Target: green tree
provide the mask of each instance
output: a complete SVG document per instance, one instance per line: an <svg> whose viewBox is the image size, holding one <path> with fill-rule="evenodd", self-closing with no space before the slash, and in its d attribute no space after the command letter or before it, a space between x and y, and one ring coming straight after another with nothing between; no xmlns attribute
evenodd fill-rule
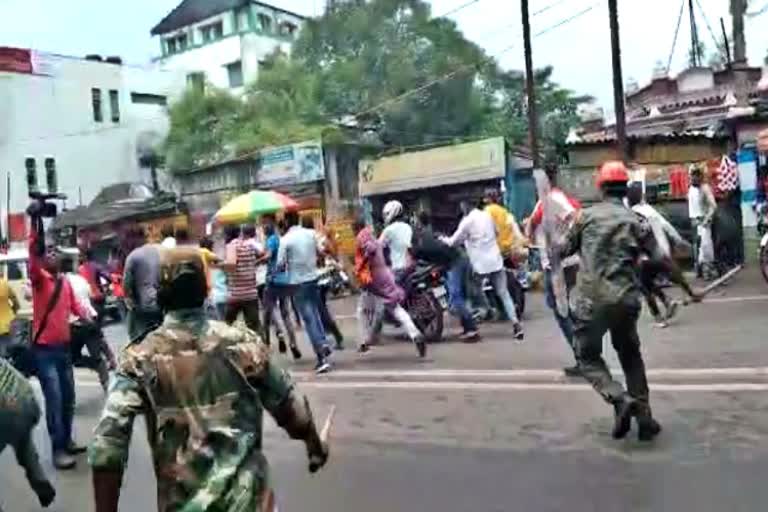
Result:
<svg viewBox="0 0 768 512"><path fill-rule="evenodd" d="M208 87L205 91L189 88L179 100L171 105L169 110L170 120L170 129L164 146L167 167L173 171L186 170L215 162L233 156L233 149L230 142L234 133L238 132L238 115L241 105L239 100L226 91Z"/></svg>
<svg viewBox="0 0 768 512"><path fill-rule="evenodd" d="M473 134L482 123L482 116L489 107L490 99L477 83L483 76L480 69L496 67L479 47L465 39L452 21L443 18L431 19L429 5L420 0L375 0L361 5L341 5L306 25L294 47L292 58L302 62L305 70L319 76L323 109L331 119L342 120L352 117L366 126L377 126L383 142L394 145L414 145Z"/></svg>
<svg viewBox="0 0 768 512"><path fill-rule="evenodd" d="M449 18L431 18L429 5L423 0L373 0L339 4L319 18L307 21L292 49L290 60L281 54L273 55L255 83L249 84L241 102L221 91L211 90L205 94L190 92L171 108L172 129L167 144L171 169L180 170L227 155L243 154L262 147L322 136L326 141L341 136L340 125L368 134L374 132L382 144L399 147L445 143L473 137L504 135L513 144L525 144L527 136L526 100L522 73L500 70L495 60L466 38ZM551 67L536 71L536 79L543 145L547 153L560 149L570 128L577 123L576 108L583 99L553 83Z"/></svg>

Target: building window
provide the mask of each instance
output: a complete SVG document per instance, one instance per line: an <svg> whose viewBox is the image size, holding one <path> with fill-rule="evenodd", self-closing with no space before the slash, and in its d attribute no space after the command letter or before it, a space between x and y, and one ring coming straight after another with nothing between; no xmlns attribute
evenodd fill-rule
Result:
<svg viewBox="0 0 768 512"><path fill-rule="evenodd" d="M298 29L297 25L289 22L284 22L280 24L280 35L291 38L293 38L295 34Z"/></svg>
<svg viewBox="0 0 768 512"><path fill-rule="evenodd" d="M94 121L99 123L103 122L102 103L101 94L101 90L97 88L93 88L91 91L92 97L92 103L93 117Z"/></svg>
<svg viewBox="0 0 768 512"><path fill-rule="evenodd" d="M229 80L229 85L231 88L242 87L244 83L242 65L242 61L237 61L226 66L228 74Z"/></svg>
<svg viewBox="0 0 768 512"><path fill-rule="evenodd" d="M237 31L248 30L251 28L250 23L250 6L245 6L239 8L235 10L235 26Z"/></svg>
<svg viewBox="0 0 768 512"><path fill-rule="evenodd" d="M177 41L178 49L179 51L183 51L187 49L188 43L188 38L187 34L181 34L177 37Z"/></svg>
<svg viewBox="0 0 768 512"><path fill-rule="evenodd" d="M223 37L223 23L220 21L215 23L204 26L200 28L203 43L211 42L219 39Z"/></svg>
<svg viewBox="0 0 768 512"><path fill-rule="evenodd" d="M163 95L159 95L146 93L141 93L131 92L131 102L134 104L143 104L150 105L167 106L167 97Z"/></svg>
<svg viewBox="0 0 768 512"><path fill-rule="evenodd" d="M119 92L116 90L110 90L109 93L110 105L111 115L111 119L113 123L119 123L120 119L119 96Z"/></svg>
<svg viewBox="0 0 768 512"><path fill-rule="evenodd" d="M165 40L166 42L167 53L172 54L180 52L186 50L189 42L188 37L186 33L183 33L176 36L171 37Z"/></svg>
<svg viewBox="0 0 768 512"><path fill-rule="evenodd" d="M201 72L195 72L187 75L187 85L194 90L199 92L203 92L205 88L205 74Z"/></svg>
<svg viewBox="0 0 768 512"><path fill-rule="evenodd" d="M261 31L267 33L271 33L272 29L273 21L271 17L265 14L261 13L257 17L259 27Z"/></svg>

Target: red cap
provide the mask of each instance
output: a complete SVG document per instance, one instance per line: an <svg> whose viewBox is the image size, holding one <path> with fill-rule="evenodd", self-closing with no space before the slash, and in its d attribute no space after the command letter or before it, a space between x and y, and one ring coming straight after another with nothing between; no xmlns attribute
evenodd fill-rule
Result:
<svg viewBox="0 0 768 512"><path fill-rule="evenodd" d="M596 183L599 188L608 183L627 183L629 180L629 176L625 164L620 161L607 161L600 167Z"/></svg>

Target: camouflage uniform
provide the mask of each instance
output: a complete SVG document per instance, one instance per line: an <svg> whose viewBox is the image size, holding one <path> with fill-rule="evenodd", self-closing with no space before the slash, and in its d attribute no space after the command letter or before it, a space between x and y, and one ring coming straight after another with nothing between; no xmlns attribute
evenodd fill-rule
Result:
<svg viewBox="0 0 768 512"><path fill-rule="evenodd" d="M14 449L17 461L25 471L26 476L33 490L40 496L41 502L50 503L55 493L44 472L39 461L38 453L32 439L32 432L39 421L41 415L41 411L31 386L27 379L14 368L4 359L0 358L0 453L9 445Z"/></svg>
<svg viewBox="0 0 768 512"><path fill-rule="evenodd" d="M581 373L605 400L612 404L620 403L625 397L624 387L613 378L602 357L602 340L605 333L610 331L612 344L618 355L625 376L629 395L642 404L648 404L648 387L637 328L637 322L641 309L642 294L636 267L638 257L649 241L649 233L645 231L633 213L616 200L607 200L583 211L569 233L562 252L564 257L579 252L581 263L576 286L571 295L571 313L574 326L574 346Z"/></svg>
<svg viewBox="0 0 768 512"><path fill-rule="evenodd" d="M122 473L127 461L133 422L137 414L145 415L158 483L158 510L162 512L178 511L193 512L213 511L244 512L272 511L268 464L262 452L262 412L264 407L293 438L319 442L308 404L294 390L293 384L287 373L271 361L268 347L251 330L229 326L222 322L207 320L203 307L169 312L163 324L139 345L130 345L125 350L89 451L89 461L94 470Z"/></svg>

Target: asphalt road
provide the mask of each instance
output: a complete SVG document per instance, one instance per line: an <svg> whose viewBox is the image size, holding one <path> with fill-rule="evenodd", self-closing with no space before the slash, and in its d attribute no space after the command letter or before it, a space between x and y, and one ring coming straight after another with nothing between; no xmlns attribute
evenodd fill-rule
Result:
<svg viewBox="0 0 768 512"><path fill-rule="evenodd" d="M293 366L300 388L307 393L321 419L334 403L337 407L330 465L317 476L308 475L303 447L287 438L269 419L265 425L265 450L270 460L281 510L348 511L601 511L764 511L768 496L763 477L768 470L768 354L764 347L767 323L768 287L747 273L706 304L685 308L675 326L659 331L644 317L641 330L650 375L654 412L665 428L657 442L645 446L631 438L617 443L610 438L610 410L584 382L562 378L558 370L570 357L539 297L532 297L525 344L514 344L503 325L483 326L485 341L473 346L450 341L433 346L428 361L418 362L413 348L393 335L364 358L350 350L336 354L337 371L324 378L311 375L309 360ZM142 422L137 424L120 510L155 510L155 483ZM0 502L7 512L23 512L39 510L10 452L0 455ZM83 462L75 472L54 475L60 495L52 511L92 511L89 473ZM77 430L80 440L87 440L104 402L93 375L79 372ZM351 345L355 344L350 300L334 304ZM46 461L50 460L44 427L37 428L36 438ZM114 344L120 344L120 328L110 330Z"/></svg>

